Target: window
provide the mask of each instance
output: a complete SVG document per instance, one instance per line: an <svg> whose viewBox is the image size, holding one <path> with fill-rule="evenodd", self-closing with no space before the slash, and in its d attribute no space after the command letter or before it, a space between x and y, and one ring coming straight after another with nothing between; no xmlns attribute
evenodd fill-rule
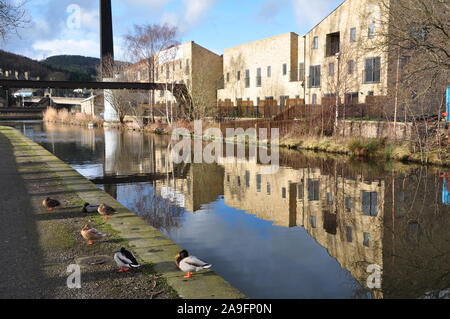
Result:
<svg viewBox="0 0 450 319"><path fill-rule="evenodd" d="M304 63L300 63L299 66L299 81L305 81L305 65Z"/></svg>
<svg viewBox="0 0 450 319"><path fill-rule="evenodd" d="M286 105L286 102L289 98L289 96L280 96L280 106L282 107Z"/></svg>
<svg viewBox="0 0 450 319"><path fill-rule="evenodd" d="M166 70L166 79L169 79L170 77L170 70L169 65L167 65Z"/></svg>
<svg viewBox="0 0 450 319"><path fill-rule="evenodd" d="M352 227L348 226L346 228L346 238L347 242L351 243L353 240L352 231Z"/></svg>
<svg viewBox="0 0 450 319"><path fill-rule="evenodd" d="M287 75L287 64L283 64L283 75Z"/></svg>
<svg viewBox="0 0 450 319"><path fill-rule="evenodd" d="M256 175L256 176L257 192L261 192L261 188L262 176L259 174Z"/></svg>
<svg viewBox="0 0 450 319"><path fill-rule="evenodd" d="M356 28L351 28L350 31L350 42L356 42Z"/></svg>
<svg viewBox="0 0 450 319"><path fill-rule="evenodd" d="M164 92L165 94L164 90L161 90L160 93L160 97L164 97Z"/></svg>
<svg viewBox="0 0 450 319"><path fill-rule="evenodd" d="M378 205L378 194L375 192L370 192L362 191L362 211L365 216L377 216L378 214L377 203Z"/></svg>
<svg viewBox="0 0 450 319"><path fill-rule="evenodd" d="M237 74L237 81L240 81L241 77L241 71L238 71Z"/></svg>
<svg viewBox="0 0 450 319"><path fill-rule="evenodd" d="M250 70L246 70L245 73L246 73L245 82L245 87L248 88L250 87Z"/></svg>
<svg viewBox="0 0 450 319"><path fill-rule="evenodd" d="M237 178L237 183L240 188L241 185L241 179L239 175Z"/></svg>
<svg viewBox="0 0 450 319"><path fill-rule="evenodd" d="M311 48L315 49L318 49L318 40L319 40L318 36L315 36L313 39L313 47Z"/></svg>
<svg viewBox="0 0 450 319"><path fill-rule="evenodd" d="M359 92L350 92L345 94L345 103L350 105L354 104L352 105L358 104L359 100Z"/></svg>
<svg viewBox="0 0 450 319"><path fill-rule="evenodd" d="M270 183L267 183L267 194L270 195L271 193L271 187Z"/></svg>
<svg viewBox="0 0 450 319"><path fill-rule="evenodd" d="M256 85L257 87L261 87L262 81L262 77L261 68L258 68L257 71Z"/></svg>
<svg viewBox="0 0 450 319"><path fill-rule="evenodd" d="M376 30L375 23L371 23L370 25L369 23L368 32L368 38L371 39L375 38L376 33L375 28Z"/></svg>
<svg viewBox="0 0 450 319"><path fill-rule="evenodd" d="M230 80L230 73L227 73L226 76L226 81L229 82Z"/></svg>
<svg viewBox="0 0 450 319"><path fill-rule="evenodd" d="M347 196L346 198L345 196L345 208L346 212L352 212L353 205L353 201L352 197Z"/></svg>
<svg viewBox="0 0 450 319"><path fill-rule="evenodd" d="M319 180L315 180L309 179L308 182L308 200L311 201L318 201L319 199L319 194L320 190L319 189L320 185L320 181Z"/></svg>
<svg viewBox="0 0 450 319"><path fill-rule="evenodd" d="M304 196L304 183L302 182L297 184L297 197L299 200L303 200Z"/></svg>
<svg viewBox="0 0 450 319"><path fill-rule="evenodd" d="M309 87L320 87L321 70L321 66L319 65L315 66L310 66L309 85Z"/></svg>
<svg viewBox="0 0 450 319"><path fill-rule="evenodd" d="M332 205L334 201L333 200L333 194L329 192L327 194L327 203L328 205Z"/></svg>
<svg viewBox="0 0 450 319"><path fill-rule="evenodd" d="M182 60L180 60L179 63L180 71L182 68Z"/></svg>
<svg viewBox="0 0 450 319"><path fill-rule="evenodd" d="M271 66L268 66L267 69L267 77L270 78L271 76Z"/></svg>
<svg viewBox="0 0 450 319"><path fill-rule="evenodd" d="M328 57L337 55L340 51L340 32L335 32L337 33L331 33L326 35L326 56Z"/></svg>
<svg viewBox="0 0 450 319"><path fill-rule="evenodd" d="M246 187L249 188L250 186L250 173L251 172L247 171L245 173L245 179Z"/></svg>
<svg viewBox="0 0 450 319"><path fill-rule="evenodd" d="M374 96L374 91L369 91L368 94L368 96Z"/></svg>
<svg viewBox="0 0 450 319"><path fill-rule="evenodd" d="M363 245L367 247L370 247L370 233L368 233L364 232L364 236Z"/></svg>
<svg viewBox="0 0 450 319"><path fill-rule="evenodd" d="M312 102L310 102L314 105L318 104L317 103L317 94L314 93L312 96Z"/></svg>
<svg viewBox="0 0 450 319"><path fill-rule="evenodd" d="M348 60L348 66L347 64L348 70L348 74L351 75L354 73L355 69L355 64L354 60L350 60L349 62Z"/></svg>
<svg viewBox="0 0 450 319"><path fill-rule="evenodd" d="M231 175L227 174L227 181L229 184L230 180L230 176Z"/></svg>
<svg viewBox="0 0 450 319"><path fill-rule="evenodd" d="M317 228L317 218L315 216L311 216L310 219L311 227L313 228Z"/></svg>
<svg viewBox="0 0 450 319"><path fill-rule="evenodd" d="M287 191L285 187L283 187L282 190L282 198L285 199L287 195Z"/></svg>
<svg viewBox="0 0 450 319"><path fill-rule="evenodd" d="M335 64L333 63L329 63L328 68L328 76L334 76L335 70Z"/></svg>
<svg viewBox="0 0 450 319"><path fill-rule="evenodd" d="M375 83L380 82L381 76L381 59L380 57L376 57L374 58L370 58L365 60L365 75L364 77L365 83Z"/></svg>

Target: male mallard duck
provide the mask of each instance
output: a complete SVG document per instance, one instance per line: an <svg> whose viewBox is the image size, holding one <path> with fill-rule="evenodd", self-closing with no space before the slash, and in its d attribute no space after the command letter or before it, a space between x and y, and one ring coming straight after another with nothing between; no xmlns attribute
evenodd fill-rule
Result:
<svg viewBox="0 0 450 319"><path fill-rule="evenodd" d="M57 207L61 206L61 204L58 200L52 199L48 197L44 200L43 200L42 204L48 211L52 211Z"/></svg>
<svg viewBox="0 0 450 319"><path fill-rule="evenodd" d="M96 241L101 239L107 236L107 235L94 228L93 228L89 225L85 225L81 231L81 234L84 239L88 241L87 244L88 245L93 245L95 242Z"/></svg>
<svg viewBox="0 0 450 319"><path fill-rule="evenodd" d="M103 216L106 221L109 217L110 216L116 213L116 211L115 209L111 207L106 205L107 204L101 204L98 208L97 210L99 214Z"/></svg>
<svg viewBox="0 0 450 319"><path fill-rule="evenodd" d="M98 211L99 205L92 205L88 203L85 203L83 207L83 208L82 212L85 213L93 213Z"/></svg>
<svg viewBox="0 0 450 319"><path fill-rule="evenodd" d="M114 258L117 264L121 269L117 271L120 272L125 272L130 270L130 268L139 268L140 266L133 253L127 249L122 247L120 250L115 253Z"/></svg>
<svg viewBox="0 0 450 319"><path fill-rule="evenodd" d="M192 272L197 272L203 270L208 269L212 267L212 265L205 262L201 260L194 256L189 256L189 254L186 250L182 250L176 257L177 258L176 263L177 267L182 271L188 273L183 277L186 278L191 278L192 276Z"/></svg>

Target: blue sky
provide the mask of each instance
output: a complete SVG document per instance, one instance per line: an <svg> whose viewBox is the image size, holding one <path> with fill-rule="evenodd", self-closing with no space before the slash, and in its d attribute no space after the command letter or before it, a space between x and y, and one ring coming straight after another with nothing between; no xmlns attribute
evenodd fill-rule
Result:
<svg viewBox="0 0 450 319"><path fill-rule="evenodd" d="M291 31L300 34L304 34L340 4L343 0L112 0L114 25L115 47L117 59L127 60L126 52L121 39L135 24L152 23L167 23L178 26L180 33L179 40L183 42L191 40L221 55L225 48ZM99 21L97 0L29 0L27 7L31 22L29 27L20 31L20 37L13 36L5 43L0 43L0 48L39 60L52 55L63 54L75 54L99 57Z"/></svg>

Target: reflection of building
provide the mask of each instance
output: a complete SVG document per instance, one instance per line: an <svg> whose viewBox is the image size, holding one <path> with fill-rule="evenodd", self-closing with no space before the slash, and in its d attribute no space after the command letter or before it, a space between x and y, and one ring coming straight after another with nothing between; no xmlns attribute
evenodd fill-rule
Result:
<svg viewBox="0 0 450 319"><path fill-rule="evenodd" d="M171 199L172 202L182 202L182 206L191 212L199 211L202 207L202 205L214 202L218 199L218 197L224 194L223 183L224 169L219 165L191 164L185 178L175 178L169 175L167 179L158 181L156 185L157 191L164 197Z"/></svg>
<svg viewBox="0 0 450 319"><path fill-rule="evenodd" d="M106 147L106 155L120 162L107 166L123 173L129 170L161 173L166 176L153 183L158 195L192 212L201 211L205 204L215 202L222 194L226 204L282 227L302 227L365 288L368 276L367 267L375 263L383 269L382 288L371 291L375 298L417 298L434 291L443 291L450 286L448 267L450 263L450 216L448 206L442 204L441 189L435 175L429 173L426 168L418 168L405 175L393 172L375 171L370 167L356 167L331 160L313 159L294 153L280 154L281 164L291 167L281 167L276 174L264 174L264 166L251 161L237 161L231 162L221 159L218 164L172 164L166 141L162 138L132 134L126 138L128 145L115 155L111 152L112 144ZM116 149L120 148L120 137L116 134ZM89 145L92 136L86 136L84 144ZM448 189L448 182L444 186L444 191Z"/></svg>
<svg viewBox="0 0 450 319"><path fill-rule="evenodd" d="M259 218L273 221L276 225L286 227L303 227L316 239L318 243L327 249L330 255L337 259L341 266L349 270L355 278L362 283L366 281L368 275L366 271L367 266L371 264L383 265L382 247L381 243L383 232L384 193L385 191L384 182L378 181L371 182L360 179L352 180L337 176L323 175L319 169L312 168L294 169L281 167L277 174L265 175L261 173L261 166L254 163L237 162L225 164L225 200L226 204L255 215Z"/></svg>

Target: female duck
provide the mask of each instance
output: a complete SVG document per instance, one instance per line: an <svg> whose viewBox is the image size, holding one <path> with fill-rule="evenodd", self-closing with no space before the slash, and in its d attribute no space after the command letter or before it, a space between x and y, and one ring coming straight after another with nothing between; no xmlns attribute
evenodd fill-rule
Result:
<svg viewBox="0 0 450 319"><path fill-rule="evenodd" d="M84 239L88 241L87 244L88 245L92 245L97 241L107 236L107 235L94 228L93 228L89 225L85 225L81 231L81 234Z"/></svg>
<svg viewBox="0 0 450 319"><path fill-rule="evenodd" d="M48 197L44 200L43 200L42 204L48 211L52 211L57 207L61 206L61 204L58 200L52 199L49 197Z"/></svg>
<svg viewBox="0 0 450 319"><path fill-rule="evenodd" d="M105 204L101 204L98 208L97 210L100 215L102 215L105 220L109 219L108 218L116 213L116 210L113 208Z"/></svg>

